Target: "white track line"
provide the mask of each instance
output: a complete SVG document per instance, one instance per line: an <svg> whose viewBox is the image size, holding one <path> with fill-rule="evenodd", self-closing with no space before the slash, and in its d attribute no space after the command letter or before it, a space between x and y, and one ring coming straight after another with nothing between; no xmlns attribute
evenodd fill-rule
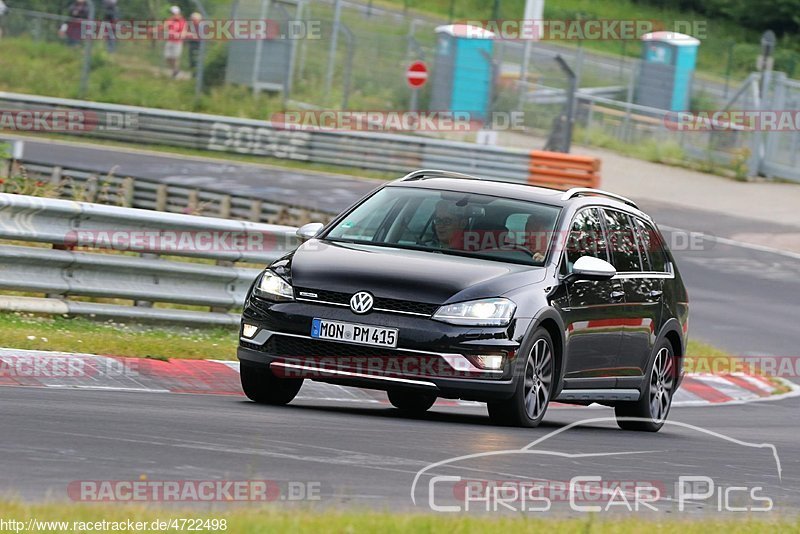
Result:
<svg viewBox="0 0 800 534"><path fill-rule="evenodd" d="M723 244L756 251L770 253L783 256L791 259L800 260L800 253L778 249L771 247L731 239L688 230L659 224L659 228L672 232L679 232L690 233L698 235L705 239Z"/></svg>

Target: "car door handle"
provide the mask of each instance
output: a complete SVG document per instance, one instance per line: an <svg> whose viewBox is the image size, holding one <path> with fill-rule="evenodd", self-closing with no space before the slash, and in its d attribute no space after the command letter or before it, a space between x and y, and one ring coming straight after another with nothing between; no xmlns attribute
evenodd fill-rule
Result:
<svg viewBox="0 0 800 534"><path fill-rule="evenodd" d="M618 300L624 297L625 293L624 291L612 291L610 294L611 299L614 300Z"/></svg>
<svg viewBox="0 0 800 534"><path fill-rule="evenodd" d="M653 290L648 293L648 297L655 299L661 297L663 293L661 290Z"/></svg>

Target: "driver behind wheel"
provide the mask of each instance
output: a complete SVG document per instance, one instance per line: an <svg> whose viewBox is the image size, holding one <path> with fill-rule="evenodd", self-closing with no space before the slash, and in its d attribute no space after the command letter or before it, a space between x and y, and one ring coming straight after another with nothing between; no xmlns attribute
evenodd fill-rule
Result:
<svg viewBox="0 0 800 534"><path fill-rule="evenodd" d="M547 217L539 214L533 214L528 217L525 228L525 246L532 254L534 260L538 262L543 261L548 248L550 236L550 222Z"/></svg>
<svg viewBox="0 0 800 534"><path fill-rule="evenodd" d="M463 248L464 232L468 221L464 208L459 206L454 202L446 200L442 200L437 203L434 214L432 223L434 231L433 239L425 245L437 248L458 249Z"/></svg>

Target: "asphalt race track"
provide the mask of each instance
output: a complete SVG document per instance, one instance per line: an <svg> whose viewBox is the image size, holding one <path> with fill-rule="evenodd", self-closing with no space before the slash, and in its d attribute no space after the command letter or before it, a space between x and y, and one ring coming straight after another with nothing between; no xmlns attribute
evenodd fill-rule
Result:
<svg viewBox="0 0 800 534"><path fill-rule="evenodd" d="M194 479L259 480L319 482L319 506L347 506L428 511L426 487L432 475L456 475L471 479L510 480L521 476L561 482L575 476L597 475L611 481L650 481L670 489L677 474L709 476L720 486L761 485L773 500L776 512L800 508L800 450L794 425L800 399L726 407L673 409L671 421L695 425L740 440L773 443L781 461L782 477L779 481L772 452L736 444L689 428L668 425L658 434L623 432L611 420L569 430L553 438L545 449L562 453L602 453L611 455L581 459L527 455L485 458L427 471L418 486L416 507L409 496L416 473L431 463L467 454L520 448L576 420L612 416L611 410L566 408L551 410L542 426L534 430L490 426L484 410L460 408L436 408L419 419L402 418L396 410L386 406L298 401L287 407L263 407L236 397L13 388L0 388L2 406L3 450L1 489L29 499L65 499L68 483L79 480L138 480L143 474L152 480ZM716 500L688 507L686 512L716 511ZM446 493L434 501L446 501Z"/></svg>
<svg viewBox="0 0 800 534"><path fill-rule="evenodd" d="M744 405L673 409L669 422L658 434L623 432L610 419L564 430L564 426L583 419L613 417L611 409L551 409L542 427L528 430L491 426L483 408L436 407L422 418L406 418L386 405L298 400L287 408L260 407L238 397L0 387L2 447L0 490L31 499L66 499L66 485L75 480L196 479L254 479L319 482L321 506L351 506L428 511L429 484L437 475L460 476L464 479L565 481L574 476L598 475L605 481L653 481L674 497L674 482L679 475L709 476L718 487L713 497L692 501L683 512L658 504L660 513L709 513L725 508L717 498L725 487L758 486L774 501L774 511L795 512L800 508L800 449L796 427L800 398L758 402ZM689 334L740 355L797 356L800 334L797 324L800 295L800 258L704 239L698 250L674 250L689 291L692 310ZM191 161L167 156L148 157L116 150L26 142L26 158L103 171L115 165L134 166L155 178L188 185L216 184L223 189L300 202L301 197L319 207L343 208L375 183L289 170L267 170L254 166ZM753 232L776 231L771 225L677 208L666 204L641 206L663 226L726 237L729 230L744 227ZM515 451L559 429L563 431L532 448L560 454L508 454L467 459L431 468L420 476L412 503L411 490L416 474L430 464L465 455L495 451ZM444 482L436 486L435 502L452 504L456 489ZM734 504L755 507L764 503L738 495Z"/></svg>

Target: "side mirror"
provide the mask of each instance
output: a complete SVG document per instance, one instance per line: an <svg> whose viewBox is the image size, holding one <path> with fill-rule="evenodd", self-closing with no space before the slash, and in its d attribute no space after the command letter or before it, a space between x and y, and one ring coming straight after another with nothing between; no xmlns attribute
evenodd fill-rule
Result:
<svg viewBox="0 0 800 534"><path fill-rule="evenodd" d="M572 272L565 277L565 281L570 282L578 280L602 281L612 279L616 274L615 268L608 262L599 258L588 256L582 256L574 263Z"/></svg>
<svg viewBox="0 0 800 534"><path fill-rule="evenodd" d="M298 228L296 232L296 236L303 242L313 238L319 233L324 226L324 224L320 223L308 223Z"/></svg>

